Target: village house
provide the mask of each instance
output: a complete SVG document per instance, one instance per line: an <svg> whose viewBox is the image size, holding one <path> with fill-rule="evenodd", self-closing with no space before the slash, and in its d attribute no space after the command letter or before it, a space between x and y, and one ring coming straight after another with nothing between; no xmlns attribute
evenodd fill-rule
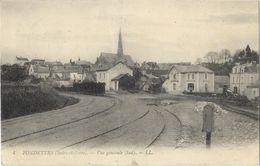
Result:
<svg viewBox="0 0 260 166"><path fill-rule="evenodd" d="M62 65L56 65L51 67L50 74L51 78L53 78L57 80L60 80L65 78L64 74L65 72L65 67Z"/></svg>
<svg viewBox="0 0 260 166"><path fill-rule="evenodd" d="M58 61L50 62L49 61L47 62L46 60L45 64L51 68L51 67L56 66L62 66L63 65L62 62Z"/></svg>
<svg viewBox="0 0 260 166"><path fill-rule="evenodd" d="M75 62L75 65L81 66L85 71L93 71L93 64L92 63L88 61L82 60L79 58L78 61Z"/></svg>
<svg viewBox="0 0 260 166"><path fill-rule="evenodd" d="M37 78L47 79L50 75L50 71L49 67L46 66L34 65L31 64L29 68L29 75L34 76Z"/></svg>
<svg viewBox="0 0 260 166"><path fill-rule="evenodd" d="M127 65L122 62L119 62L115 65L108 65L101 67L100 68L96 70L96 82L101 82L106 84L105 86L105 90L113 90L118 91L120 87L119 85L120 81L120 79L118 76L122 77L123 75L127 74L131 76L133 76L133 72Z"/></svg>
<svg viewBox="0 0 260 166"><path fill-rule="evenodd" d="M237 63L232 69L232 73L230 73L230 89L233 90L234 93L237 93L241 95L245 95L250 99L252 99L258 96L259 96L259 64L256 64L256 62L252 62L252 63L243 64L239 64Z"/></svg>
<svg viewBox="0 0 260 166"><path fill-rule="evenodd" d="M53 66L51 69L51 77L57 80L70 80L72 82L82 82L84 79L86 74L84 72L83 68L79 66L73 65L66 65L62 66Z"/></svg>
<svg viewBox="0 0 260 166"><path fill-rule="evenodd" d="M27 59L29 58L20 57L16 57L15 64L17 64L21 66L24 66L25 63L30 61Z"/></svg>
<svg viewBox="0 0 260 166"><path fill-rule="evenodd" d="M74 82L75 83L78 82L82 82L86 79L94 81L94 77L90 78L92 76L89 71L85 70L81 66L68 64L67 65L57 66L53 66L51 69L50 75L54 80L54 86L62 87L60 86L68 87L72 87Z"/></svg>
<svg viewBox="0 0 260 166"><path fill-rule="evenodd" d="M44 65L45 64L45 60L41 59L32 59L31 62L32 65Z"/></svg>
<svg viewBox="0 0 260 166"><path fill-rule="evenodd" d="M214 92L214 72L202 66L196 65L174 65L170 70L168 76L168 77L162 85L166 92L176 94L184 92L182 91L195 92Z"/></svg>

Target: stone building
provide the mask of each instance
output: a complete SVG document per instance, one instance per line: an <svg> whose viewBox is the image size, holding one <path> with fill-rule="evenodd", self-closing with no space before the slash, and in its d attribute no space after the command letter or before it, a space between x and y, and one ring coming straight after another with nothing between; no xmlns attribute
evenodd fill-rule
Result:
<svg viewBox="0 0 260 166"><path fill-rule="evenodd" d="M176 94L184 92L182 91L195 92L214 92L214 72L202 66L198 65L192 65L188 66L184 65L174 65L170 70L168 76L168 77L162 85L166 92Z"/></svg>
<svg viewBox="0 0 260 166"><path fill-rule="evenodd" d="M232 73L230 73L230 89L235 93L237 93L241 95L245 95L250 99L254 98L258 96L259 96L259 64L256 64L256 62L251 62L253 63L241 64L236 64L232 69Z"/></svg>

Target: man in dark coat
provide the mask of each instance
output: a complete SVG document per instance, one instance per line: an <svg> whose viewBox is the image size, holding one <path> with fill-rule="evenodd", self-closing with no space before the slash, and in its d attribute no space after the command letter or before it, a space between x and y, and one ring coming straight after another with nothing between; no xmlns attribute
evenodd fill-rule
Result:
<svg viewBox="0 0 260 166"><path fill-rule="evenodd" d="M213 105L207 104L209 105L204 106L203 113L203 123L202 132L206 132L206 143L207 147L210 147L211 141L211 132L213 131L214 127L214 109L215 109Z"/></svg>

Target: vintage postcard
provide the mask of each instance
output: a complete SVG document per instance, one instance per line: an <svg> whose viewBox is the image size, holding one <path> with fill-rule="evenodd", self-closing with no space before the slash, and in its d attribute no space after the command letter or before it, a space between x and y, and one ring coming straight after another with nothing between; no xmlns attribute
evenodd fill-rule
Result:
<svg viewBox="0 0 260 166"><path fill-rule="evenodd" d="M257 0L92 0L1 0L1 7L1 161L2 166L113 166L147 166L151 165L162 166L259 166L259 70L259 5Z"/></svg>

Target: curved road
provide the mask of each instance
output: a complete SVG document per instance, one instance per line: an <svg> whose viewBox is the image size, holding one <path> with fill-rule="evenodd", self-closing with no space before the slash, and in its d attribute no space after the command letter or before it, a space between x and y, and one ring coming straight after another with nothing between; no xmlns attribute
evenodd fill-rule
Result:
<svg viewBox="0 0 260 166"><path fill-rule="evenodd" d="M79 103L60 109L11 119L2 121L2 152L4 157L5 152L21 149L31 150L35 149L40 150L61 150L74 149L78 150L83 149L114 147L128 147L149 148L155 146L174 146L181 132L181 123L178 118L168 111L159 107L153 106L148 106L145 101L140 99L151 96L139 95L113 95L109 97L104 97L72 94L73 96L80 99Z"/></svg>

